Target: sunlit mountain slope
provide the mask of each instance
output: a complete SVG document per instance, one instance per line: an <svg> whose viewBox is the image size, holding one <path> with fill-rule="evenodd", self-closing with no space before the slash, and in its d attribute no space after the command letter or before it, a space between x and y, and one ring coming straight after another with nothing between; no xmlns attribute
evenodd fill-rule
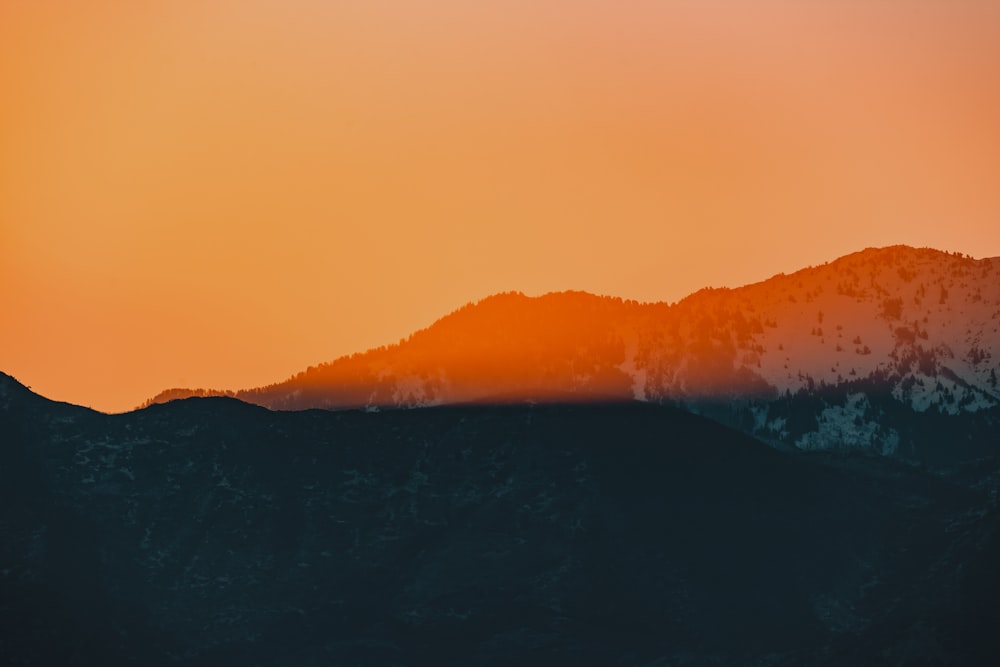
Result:
<svg viewBox="0 0 1000 667"><path fill-rule="evenodd" d="M466 306L397 344L312 367L281 383L234 393L179 389L162 392L152 403L193 395L223 393L275 409L405 407L474 402L550 402L631 399L682 404L697 411L708 411L761 437L802 447L871 446L891 453L900 445L900 429L884 420L885 406L876 404L874 395L919 414L962 415L994 409L1000 402L1000 258L977 260L959 254L899 246L862 251L822 265L735 289L704 289L675 304L635 302L574 291L533 297L515 293L496 295ZM802 395L826 397L804 430L778 407L781 402Z"/></svg>

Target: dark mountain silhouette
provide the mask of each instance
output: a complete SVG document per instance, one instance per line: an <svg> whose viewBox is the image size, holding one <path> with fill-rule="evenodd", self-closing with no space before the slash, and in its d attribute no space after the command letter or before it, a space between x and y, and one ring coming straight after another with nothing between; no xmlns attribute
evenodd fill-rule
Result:
<svg viewBox="0 0 1000 667"><path fill-rule="evenodd" d="M992 453L992 440L981 436L1000 426L1000 258L979 260L933 250L899 246L858 252L826 264L737 289L705 289L675 304L647 304L571 291L532 298L516 293L497 295L460 309L400 343L318 365L276 385L234 392L176 389L159 394L151 403L198 395L224 394L274 409L407 407L476 402L504 403L633 400L679 405L703 413L764 440L803 449L853 447L924 460L948 460Z"/></svg>
<svg viewBox="0 0 1000 667"><path fill-rule="evenodd" d="M781 452L711 421L667 406L644 404L457 406L418 410L273 412L227 398L188 399L116 416L47 401L0 373L0 654L8 665L433 665L990 664L1000 652L992 621L998 614L1000 530L998 461L985 458L944 475L862 452Z"/></svg>

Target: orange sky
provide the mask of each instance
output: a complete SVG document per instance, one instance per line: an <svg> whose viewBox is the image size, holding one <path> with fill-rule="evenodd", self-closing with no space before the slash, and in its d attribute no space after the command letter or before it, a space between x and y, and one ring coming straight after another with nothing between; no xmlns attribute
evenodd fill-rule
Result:
<svg viewBox="0 0 1000 667"><path fill-rule="evenodd" d="M401 338L466 302L500 291L584 290L644 300L675 300L703 286L740 285L874 245L901 243L1000 256L1000 4L993 0L846 0L842 2L685 0L429 0L53 1L0 0L0 367L47 396L110 411L129 409L163 388L180 385L237 388L281 380L306 366Z"/></svg>

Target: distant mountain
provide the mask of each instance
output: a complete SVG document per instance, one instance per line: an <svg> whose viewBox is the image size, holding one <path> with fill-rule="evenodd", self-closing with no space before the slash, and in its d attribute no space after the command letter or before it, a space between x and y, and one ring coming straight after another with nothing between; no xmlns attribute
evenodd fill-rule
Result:
<svg viewBox="0 0 1000 667"><path fill-rule="evenodd" d="M716 423L667 406L640 404L440 407L422 410L273 412L225 398L189 399L117 416L49 402L0 373L0 654L5 665L556 665L697 665L990 664L1000 650L993 622L1000 612L999 462L995 457L941 476L894 460L858 453L780 452Z"/></svg>
<svg viewBox="0 0 1000 667"><path fill-rule="evenodd" d="M532 298L516 293L496 295L468 305L399 343L312 367L281 383L237 392L176 389L160 393L150 404L196 395L227 395L274 409L405 407L477 402L548 402L634 399L680 405L710 415L765 440L802 448L861 447L922 458L941 448L941 434L961 431L959 447L971 456L984 447L980 434L1000 425L1000 258L978 260L934 250L898 246L862 251L825 264L736 289L704 289L675 304L647 304L571 291Z"/></svg>

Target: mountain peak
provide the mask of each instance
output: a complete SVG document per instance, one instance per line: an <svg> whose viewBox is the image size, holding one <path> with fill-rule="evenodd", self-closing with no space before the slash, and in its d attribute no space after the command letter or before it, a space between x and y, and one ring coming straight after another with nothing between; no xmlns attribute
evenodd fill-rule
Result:
<svg viewBox="0 0 1000 667"><path fill-rule="evenodd" d="M19 396L23 397L32 393L30 389L12 376L0 371L0 401L5 402L9 401L12 396Z"/></svg>

